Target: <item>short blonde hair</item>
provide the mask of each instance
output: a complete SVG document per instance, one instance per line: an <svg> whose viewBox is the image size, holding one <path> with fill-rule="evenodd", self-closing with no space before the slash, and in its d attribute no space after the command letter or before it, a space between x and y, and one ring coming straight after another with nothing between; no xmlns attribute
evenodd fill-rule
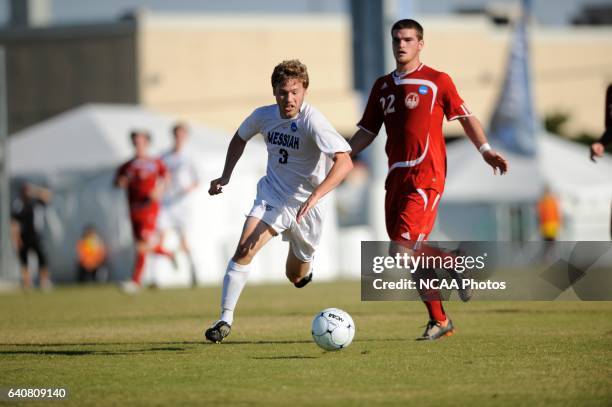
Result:
<svg viewBox="0 0 612 407"><path fill-rule="evenodd" d="M277 86L282 85L289 79L297 79L303 83L304 88L308 88L309 82L307 67L297 59L287 60L282 62L275 67L271 77L271 83L274 90Z"/></svg>

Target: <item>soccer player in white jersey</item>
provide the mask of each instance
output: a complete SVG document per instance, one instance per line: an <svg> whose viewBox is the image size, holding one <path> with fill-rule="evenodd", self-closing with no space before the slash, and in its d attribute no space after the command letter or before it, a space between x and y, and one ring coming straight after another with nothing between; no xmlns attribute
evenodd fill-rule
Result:
<svg viewBox="0 0 612 407"><path fill-rule="evenodd" d="M193 192L199 185L199 175L193 160L186 147L189 136L188 127L183 123L178 123L173 126L172 131L174 142L172 149L160 156L169 173L170 182L162 198L162 203L159 220L159 227L162 231L162 235L173 228L179 235L181 248L187 255L190 261L193 282L195 285L195 267L191 257L190 247L187 240L187 235L191 214L192 207L191 196Z"/></svg>
<svg viewBox="0 0 612 407"><path fill-rule="evenodd" d="M260 107L244 120L229 144L222 176L211 182L209 193L215 195L222 192L222 188L230 182L231 174L245 147L247 141L257 134L262 134L267 145L268 157L266 175L258 181L256 198L244 225L236 252L228 264L223 283L220 319L205 331L205 337L212 342L220 342L230 333L235 306L248 277L253 257L272 237L282 234L284 239L290 241L286 265L286 276L296 287L301 288L312 280L311 260L320 240L324 215L324 196L338 185L352 168L349 145L320 112L303 100L309 84L307 67L298 60L289 60L281 63L274 68L271 80L276 104Z"/></svg>

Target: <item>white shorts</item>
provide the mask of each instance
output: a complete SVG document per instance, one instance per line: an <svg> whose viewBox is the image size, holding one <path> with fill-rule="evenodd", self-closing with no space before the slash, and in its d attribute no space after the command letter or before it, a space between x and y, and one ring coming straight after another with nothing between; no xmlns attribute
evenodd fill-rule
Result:
<svg viewBox="0 0 612 407"><path fill-rule="evenodd" d="M312 261L314 253L317 248L321 238L324 215L324 203L319 203L306 214L298 225L296 218L300 205L296 203L291 205L286 204L277 204L278 200L258 184L258 192L252 208L248 216L254 217L260 219L268 225L277 233L282 234L284 240L289 242L295 256L300 260L304 262L308 262Z"/></svg>
<svg viewBox="0 0 612 407"><path fill-rule="evenodd" d="M181 233L185 234L190 220L190 209L188 205L181 203L175 203L177 204L163 205L161 206L157 224L157 228L160 230L176 229Z"/></svg>

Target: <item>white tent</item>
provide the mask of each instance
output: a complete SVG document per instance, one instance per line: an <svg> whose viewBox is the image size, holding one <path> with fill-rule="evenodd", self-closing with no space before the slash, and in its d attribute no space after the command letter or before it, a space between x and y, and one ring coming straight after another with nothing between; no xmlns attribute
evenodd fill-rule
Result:
<svg viewBox="0 0 612 407"><path fill-rule="evenodd" d="M448 172L446 186L435 233L431 240L440 239L475 240L492 239L507 240L511 238L521 237L527 240L538 239L535 214L535 206L544 186L548 186L559 198L565 223L560 237L564 240L610 240L610 207L612 200L612 159L604 157L595 164L589 160L588 148L546 133L539 133L537 137L537 154L531 157L500 150L510 163L510 171L504 176L494 176L491 169L484 161L469 140L465 139L449 144L447 148ZM519 237L514 229L523 229Z"/></svg>
<svg viewBox="0 0 612 407"><path fill-rule="evenodd" d="M128 278L133 262L132 238L124 192L111 187L115 169L134 154L128 135L130 130L137 128L149 130L153 136L152 153L158 154L171 147L170 129L176 120L153 113L137 106L89 104L69 111L12 135L9 142L9 171L14 180L26 179L47 183L54 190L54 199L47 211L46 245L54 278L65 281L74 280L75 244L85 223L94 223L105 239L110 251L109 266L114 279ZM198 282L202 284L217 283L221 281L227 261L234 251L244 219L254 199L256 182L265 172L267 154L264 143L257 139L250 142L236 168L231 182L220 196L210 197L206 193L209 180L221 174L228 144L231 136L202 126L192 125L189 149L198 162L202 184L192 197L194 209L189 233ZM284 281L284 261L288 246L276 237L256 259L252 281ZM145 278L161 286L178 286L190 284L190 275L186 257L179 258L179 271L173 271L169 261L162 257L150 255ZM334 260L337 229L334 206L330 205L321 247L316 256L317 279L332 279L338 271Z"/></svg>

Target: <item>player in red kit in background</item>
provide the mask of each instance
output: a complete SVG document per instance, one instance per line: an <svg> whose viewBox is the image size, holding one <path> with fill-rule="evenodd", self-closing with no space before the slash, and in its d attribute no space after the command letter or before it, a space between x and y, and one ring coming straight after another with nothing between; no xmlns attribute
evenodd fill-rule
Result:
<svg viewBox="0 0 612 407"><path fill-rule="evenodd" d="M174 254L163 249L161 240L156 233L156 223L159 211L159 202L168 181L168 175L166 167L160 159L152 158L148 154L151 138L147 132L141 131L134 131L129 135L135 148L135 157L119 167L115 179L115 185L122 188L127 189L130 216L136 248L136 257L132 280L122 283L122 289L129 293L136 293L141 287L141 281L145 265L146 255L150 252L165 255L174 261Z"/></svg>
<svg viewBox="0 0 612 407"><path fill-rule="evenodd" d="M355 156L372 142L384 123L387 135L385 151L388 157L388 173L386 181L385 212L387 232L391 241L399 243L392 246L398 252L407 243L413 243L425 241L433 228L437 212L437 205L444 189L446 170L446 154L444 138L442 132L442 121L444 116L449 120L459 120L465 132L494 172L506 173L508 166L507 161L489 146L482 126L461 99L449 75L435 70L420 62L420 53L424 46L422 26L414 20L406 19L395 22L391 30L393 54L396 61L396 71L377 79L373 86L362 118L358 125L359 129L350 141L352 151L350 156ZM454 329L453 324L444 311L439 292L437 296L425 298L421 295L429 312L429 323L421 339L436 339L452 334Z"/></svg>

